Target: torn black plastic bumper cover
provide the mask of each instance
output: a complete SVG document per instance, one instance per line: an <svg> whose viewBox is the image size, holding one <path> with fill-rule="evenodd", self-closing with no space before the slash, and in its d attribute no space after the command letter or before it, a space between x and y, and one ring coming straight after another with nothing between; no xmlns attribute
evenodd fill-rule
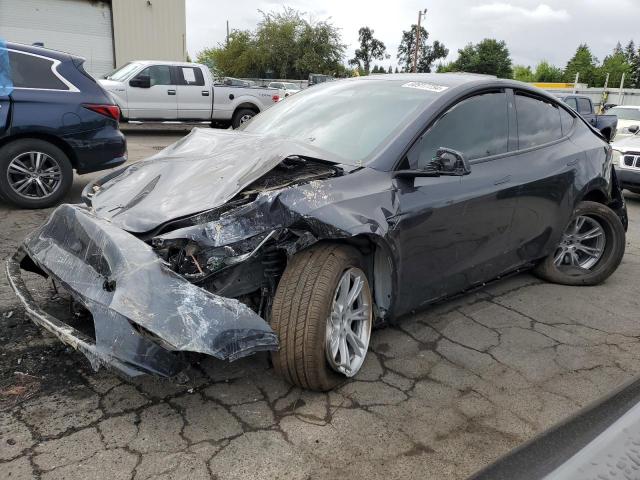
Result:
<svg viewBox="0 0 640 480"><path fill-rule="evenodd" d="M10 282L32 320L53 333L62 341L85 354L96 369L103 364L112 367L128 376L151 373L167 376L176 375L185 365L177 352L198 352L222 359L232 360L263 350L277 350L277 336L265 321L245 305L235 300L214 295L192 284L168 268L147 244L108 222L94 216L85 208L73 205L62 205L56 209L47 222L29 236L7 264L7 271ZM20 272L28 256L43 273L58 281L73 297L91 312L95 326L95 341L38 308L27 289Z"/></svg>

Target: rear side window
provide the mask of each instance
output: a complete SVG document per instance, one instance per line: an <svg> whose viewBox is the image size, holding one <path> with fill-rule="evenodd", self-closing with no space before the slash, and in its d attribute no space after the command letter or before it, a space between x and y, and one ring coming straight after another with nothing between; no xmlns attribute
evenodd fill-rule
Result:
<svg viewBox="0 0 640 480"><path fill-rule="evenodd" d="M200 68L192 67L178 67L178 78L179 84L183 85L200 86L204 86L204 77Z"/></svg>
<svg viewBox="0 0 640 480"><path fill-rule="evenodd" d="M561 125L562 131L562 135L564 136L568 135L571 130L573 126L574 121L574 117L564 109L560 108Z"/></svg>
<svg viewBox="0 0 640 480"><path fill-rule="evenodd" d="M56 90L68 90L68 86L52 71L53 60L12 51L9 51L9 59L12 81L15 88L51 89Z"/></svg>
<svg viewBox="0 0 640 480"><path fill-rule="evenodd" d="M423 136L409 155L409 162L413 168L423 168L434 159L437 149L443 147L453 149L463 154L467 160L471 160L495 155L507 152L508 140L508 110L505 92L492 92L473 96L455 105L442 116Z"/></svg>
<svg viewBox="0 0 640 480"><path fill-rule="evenodd" d="M591 103L589 99L583 98L579 98L577 99L578 107L578 112L581 114L588 114L592 113L592 108Z"/></svg>
<svg viewBox="0 0 640 480"><path fill-rule="evenodd" d="M561 138L562 134L560 111L559 107L540 98L526 95L521 93L516 93L515 98L515 103L517 114L518 136L518 142L520 150L545 144Z"/></svg>

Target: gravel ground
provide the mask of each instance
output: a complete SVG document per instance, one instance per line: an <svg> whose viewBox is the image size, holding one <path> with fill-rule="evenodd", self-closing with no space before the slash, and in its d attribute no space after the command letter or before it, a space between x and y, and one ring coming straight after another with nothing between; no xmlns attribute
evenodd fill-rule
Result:
<svg viewBox="0 0 640 480"><path fill-rule="evenodd" d="M384 479L393 478L462 479L637 374L640 369L640 325L638 321L640 245L640 196L627 197L631 222L626 255L618 271L602 287L578 288L549 285L525 273L406 318L396 325L374 332L367 362L358 377L330 394L310 393L291 387L275 377L264 354L229 364L208 359L193 367L193 381L183 386L152 378L126 383L105 371L93 372L84 357L67 348L27 320L2 275L0 286L0 467L2 478L82 479L209 478L227 479L270 478L296 479L319 478ZM0 203L0 253L5 259L28 232L45 219L49 211L18 211ZM134 161L155 153L185 132L151 131L137 129L128 131L130 158ZM62 308L58 296L43 283L37 295L53 308ZM82 188L93 176L77 177L68 201L76 201Z"/></svg>

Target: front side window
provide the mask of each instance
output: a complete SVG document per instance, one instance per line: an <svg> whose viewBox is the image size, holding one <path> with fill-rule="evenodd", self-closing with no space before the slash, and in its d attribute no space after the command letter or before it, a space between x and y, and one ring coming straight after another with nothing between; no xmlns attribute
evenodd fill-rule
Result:
<svg viewBox="0 0 640 480"><path fill-rule="evenodd" d="M55 90L69 90L68 86L52 71L54 61L50 59L12 51L9 51L9 58L11 77L14 88L52 89Z"/></svg>
<svg viewBox="0 0 640 480"><path fill-rule="evenodd" d="M463 154L467 160L471 160L501 154L507 152L508 144L508 109L506 96L505 92L492 92L478 95L467 99L457 104L445 113L423 136L409 154L409 162L412 168L425 168L434 158L439 148L447 148L455 150Z"/></svg>
<svg viewBox="0 0 640 480"><path fill-rule="evenodd" d="M577 111L578 109L577 103L575 98L570 98L566 99L565 103L575 110Z"/></svg>
<svg viewBox="0 0 640 480"><path fill-rule="evenodd" d="M172 85L170 67L161 65L154 65L146 68L139 73L136 77L149 77L151 88L155 85Z"/></svg>
<svg viewBox="0 0 640 480"><path fill-rule="evenodd" d="M592 113L592 108L591 103L589 99L583 98L579 98L577 99L578 107L578 112L581 114L588 114Z"/></svg>
<svg viewBox="0 0 640 480"><path fill-rule="evenodd" d="M562 138L562 131L560 113L560 107L540 98L527 95L520 93L516 93L515 98L515 103L517 115L518 135L518 142L520 150L545 144L558 139Z"/></svg>

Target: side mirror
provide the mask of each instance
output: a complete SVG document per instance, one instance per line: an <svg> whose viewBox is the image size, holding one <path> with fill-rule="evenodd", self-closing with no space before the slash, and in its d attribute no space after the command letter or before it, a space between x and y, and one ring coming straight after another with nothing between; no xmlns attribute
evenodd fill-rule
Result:
<svg viewBox="0 0 640 480"><path fill-rule="evenodd" d="M151 81L149 76L137 76L129 81L129 85L132 87L143 88L150 88L151 86Z"/></svg>
<svg viewBox="0 0 640 480"><path fill-rule="evenodd" d="M640 125L632 125L628 127L628 131L635 134L636 133L640 130Z"/></svg>
<svg viewBox="0 0 640 480"><path fill-rule="evenodd" d="M468 162L460 152L450 149L441 147L437 150L436 155L432 162L429 164L428 169L436 171L439 175L458 176L467 175L471 173L471 168Z"/></svg>

